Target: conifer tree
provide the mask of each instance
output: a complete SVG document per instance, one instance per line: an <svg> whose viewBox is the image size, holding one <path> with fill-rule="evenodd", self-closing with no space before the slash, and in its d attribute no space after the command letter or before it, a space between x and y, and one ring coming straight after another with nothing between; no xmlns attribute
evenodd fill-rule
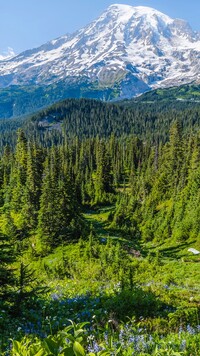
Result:
<svg viewBox="0 0 200 356"><path fill-rule="evenodd" d="M95 198L96 202L101 202L103 199L104 194L107 193L113 192L113 179L111 169L111 160L109 155L105 148L105 146L100 141L97 153L97 169L96 173L95 190L96 188Z"/></svg>
<svg viewBox="0 0 200 356"><path fill-rule="evenodd" d="M4 235L1 232L0 237L0 297L3 298L8 298L8 295L12 290L14 286L14 281L15 281L12 264L14 260L14 255L13 244L9 237Z"/></svg>
<svg viewBox="0 0 200 356"><path fill-rule="evenodd" d="M55 246L64 241L70 240L74 238L80 237L81 227L81 215L79 209L79 205L76 197L74 188L70 180L64 172L62 167L58 170L57 166L52 164L51 158L47 157L45 164L44 175L42 187L42 192L40 200L39 221L39 227L42 237L51 247Z"/></svg>
<svg viewBox="0 0 200 356"><path fill-rule="evenodd" d="M11 202L10 202L12 209L16 211L17 212L21 209L22 205L22 200L24 189L26 183L27 171L27 140L23 131L19 129L18 134L15 157L15 163L11 177L10 185L11 191Z"/></svg>
<svg viewBox="0 0 200 356"><path fill-rule="evenodd" d="M24 224L28 230L34 228L36 228L37 224L37 219L39 207L39 203L41 192L41 187L43 167L43 152L35 146L29 144L28 148L27 159L27 164L26 183L24 189L22 200L23 203L21 212L24 220Z"/></svg>

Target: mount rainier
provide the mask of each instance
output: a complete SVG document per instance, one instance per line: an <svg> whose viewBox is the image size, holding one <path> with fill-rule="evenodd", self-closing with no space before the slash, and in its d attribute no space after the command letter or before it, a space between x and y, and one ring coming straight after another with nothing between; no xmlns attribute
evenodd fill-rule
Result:
<svg viewBox="0 0 200 356"><path fill-rule="evenodd" d="M66 35L45 44L38 48L26 51L20 54L4 60L0 60L0 88L6 88L12 85L23 86L35 85L42 86L58 83L65 83L68 89L79 90L77 96L84 96L84 91L91 91L93 97L99 97L103 99L129 98L154 88L180 85L185 83L198 82L200 78L200 34L193 31L186 21L172 18L152 8L140 6L134 7L126 5L115 4L110 6L100 17L84 28L71 35ZM105 94L109 92L109 96Z"/></svg>

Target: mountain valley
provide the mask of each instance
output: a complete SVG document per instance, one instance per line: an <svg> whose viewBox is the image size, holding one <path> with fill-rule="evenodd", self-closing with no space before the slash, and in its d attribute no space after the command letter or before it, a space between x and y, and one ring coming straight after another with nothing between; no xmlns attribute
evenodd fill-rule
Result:
<svg viewBox="0 0 200 356"><path fill-rule="evenodd" d="M15 55L10 48L7 58L0 57L0 355L5 356L200 356L200 283L199 274L200 252L200 42L200 36L184 20L174 19L150 7L114 4L110 6L92 23L73 34L68 34L34 49Z"/></svg>

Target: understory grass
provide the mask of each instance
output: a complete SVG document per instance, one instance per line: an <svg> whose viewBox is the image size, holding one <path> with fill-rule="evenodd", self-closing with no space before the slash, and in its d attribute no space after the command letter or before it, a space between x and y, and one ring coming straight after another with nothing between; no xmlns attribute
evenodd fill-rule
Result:
<svg viewBox="0 0 200 356"><path fill-rule="evenodd" d="M114 230L110 227L109 215L112 208L106 207L95 211L86 211L85 216L92 228L88 241L81 240L77 243L59 246L46 256L38 256L36 251L28 248L15 265L16 271L22 261L28 271L34 271L34 276L24 288L24 293L20 301L12 300L6 304L2 304L0 319L1 339L1 355L7 355L29 356L62 355L185 355L196 356L200 354L200 327L199 316L200 294L199 271L199 257L191 254L188 250L190 246L198 248L193 240L188 245L167 242L158 245L156 241L152 243L142 244L132 238L128 232Z"/></svg>

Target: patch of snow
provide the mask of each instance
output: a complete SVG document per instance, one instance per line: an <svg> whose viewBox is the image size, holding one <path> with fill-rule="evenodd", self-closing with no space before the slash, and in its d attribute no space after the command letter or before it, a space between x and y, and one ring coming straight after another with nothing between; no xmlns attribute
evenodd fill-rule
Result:
<svg viewBox="0 0 200 356"><path fill-rule="evenodd" d="M14 48L8 47L6 51L3 51L2 55L1 53L0 55L0 60L10 59L11 58L15 56L16 55L13 49Z"/></svg>
<svg viewBox="0 0 200 356"><path fill-rule="evenodd" d="M66 35L51 41L37 49L24 52L12 58L12 53L10 58L1 57L0 76L5 76L11 74L9 84L17 83L27 84L35 77L35 82L43 84L73 76L79 77L83 74L91 78L98 79L100 74L113 71L125 74L131 72L151 88L185 82L190 82L199 78L200 58L200 38L189 26L185 21L174 19L150 7L113 4L98 18L90 24L72 35ZM130 68L134 68L134 72Z"/></svg>
<svg viewBox="0 0 200 356"><path fill-rule="evenodd" d="M188 251L191 252L196 255L200 254L200 251L197 250L193 248L189 248Z"/></svg>

